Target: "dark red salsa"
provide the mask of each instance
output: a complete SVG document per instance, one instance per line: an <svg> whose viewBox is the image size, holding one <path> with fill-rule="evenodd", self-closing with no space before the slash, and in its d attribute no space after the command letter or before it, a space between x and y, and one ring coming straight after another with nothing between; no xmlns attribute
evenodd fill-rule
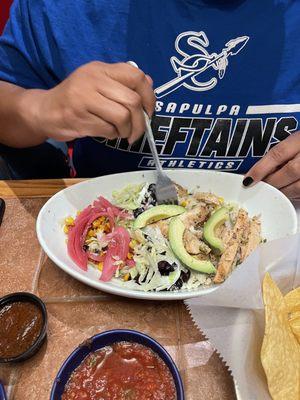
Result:
<svg viewBox="0 0 300 400"><path fill-rule="evenodd" d="M140 344L127 342L119 342L90 354L85 359L73 373L68 381L62 396L62 400L158 400L176 400L176 391L173 378L169 369L162 359L150 349Z"/></svg>
<svg viewBox="0 0 300 400"><path fill-rule="evenodd" d="M0 358L12 358L21 355L31 347L37 340L41 332L43 325L43 316L41 311L38 306L29 301L27 302L13 302L5 305L0 308Z"/></svg>

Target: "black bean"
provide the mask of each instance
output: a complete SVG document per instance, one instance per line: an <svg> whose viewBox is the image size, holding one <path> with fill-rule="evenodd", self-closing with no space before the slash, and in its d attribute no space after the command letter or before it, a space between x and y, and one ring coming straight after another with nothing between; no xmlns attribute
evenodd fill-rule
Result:
<svg viewBox="0 0 300 400"><path fill-rule="evenodd" d="M170 288L169 290L172 291L178 290L181 289L181 288L183 284L182 280L181 279L180 277Z"/></svg>
<svg viewBox="0 0 300 400"><path fill-rule="evenodd" d="M166 251L164 251L159 254L163 255L166 255Z"/></svg>
<svg viewBox="0 0 300 400"><path fill-rule="evenodd" d="M158 262L158 269L160 273L162 276L166 276L168 275L175 270L174 265L169 264L167 261L166 261L163 260Z"/></svg>
<svg viewBox="0 0 300 400"><path fill-rule="evenodd" d="M141 206L140 208L133 211L135 219L141 212L143 212L150 206L154 206L157 204L156 193L156 185L154 184L150 184L148 188L148 190L145 194L144 197L141 202Z"/></svg>
<svg viewBox="0 0 300 400"><path fill-rule="evenodd" d="M157 203L157 201L153 199L149 202L149 205L155 206Z"/></svg>
<svg viewBox="0 0 300 400"><path fill-rule="evenodd" d="M139 281L140 277L139 273L134 279L136 283L140 284ZM147 280L146 279L147 275L145 275L144 279L140 282L143 283Z"/></svg>
<svg viewBox="0 0 300 400"><path fill-rule="evenodd" d="M181 271L181 273L180 277L185 284L189 279L191 275L190 269L189 271L188 269L185 273L185 271Z"/></svg>
<svg viewBox="0 0 300 400"><path fill-rule="evenodd" d="M156 184L153 183L149 185L148 190L149 192L154 193L155 193L156 188Z"/></svg>
<svg viewBox="0 0 300 400"><path fill-rule="evenodd" d="M150 184L148 189L149 195L149 204L155 205L157 203L156 192L156 184Z"/></svg>
<svg viewBox="0 0 300 400"><path fill-rule="evenodd" d="M140 214L144 212L144 208L140 207L142 208L135 209L133 212L135 218L137 218Z"/></svg>
<svg viewBox="0 0 300 400"><path fill-rule="evenodd" d="M84 244L83 246L83 250L86 251L89 249L88 245Z"/></svg>

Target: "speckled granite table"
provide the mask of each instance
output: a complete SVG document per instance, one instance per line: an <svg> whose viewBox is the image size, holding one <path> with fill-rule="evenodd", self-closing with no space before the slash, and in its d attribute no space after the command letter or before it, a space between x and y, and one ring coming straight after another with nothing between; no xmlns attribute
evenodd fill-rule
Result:
<svg viewBox="0 0 300 400"><path fill-rule="evenodd" d="M125 328L134 329L147 333L164 345L173 357L181 372L184 382L187 400L235 400L233 381L227 369L210 344L195 327L185 307L183 302L157 302L130 300L105 294L82 284L67 275L52 263L40 248L35 232L35 223L38 212L49 196L67 185L75 183L75 180L56 181L0 182L0 196L6 200L6 211L0 231L0 296L17 291L30 291L35 293L46 302L49 318L48 340L36 356L23 364L0 366L0 379L6 383L10 400L48 400L52 382L62 362L73 349L87 338L99 332L114 328Z"/></svg>

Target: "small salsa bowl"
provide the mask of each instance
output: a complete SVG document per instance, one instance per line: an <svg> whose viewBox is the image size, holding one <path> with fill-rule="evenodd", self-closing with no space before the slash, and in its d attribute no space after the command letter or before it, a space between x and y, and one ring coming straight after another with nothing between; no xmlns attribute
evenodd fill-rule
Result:
<svg viewBox="0 0 300 400"><path fill-rule="evenodd" d="M0 307L17 302L33 303L41 312L43 320L41 330L35 342L24 352L14 357L4 358L0 358L0 363L8 363L21 362L26 360L30 358L36 354L39 350L46 339L47 335L47 331L48 319L46 307L43 301L38 297L31 293L27 292L16 292L18 293L13 293L0 298Z"/></svg>
<svg viewBox="0 0 300 400"><path fill-rule="evenodd" d="M65 361L61 367L56 377L51 391L50 400L60 400L66 385L72 373L90 353L115 343L125 341L137 343L146 346L156 353L165 363L171 372L175 385L177 395L176 400L185 400L183 385L180 374L175 363L169 354L160 344L150 337L140 332L132 330L111 330L96 335L90 338L76 348Z"/></svg>

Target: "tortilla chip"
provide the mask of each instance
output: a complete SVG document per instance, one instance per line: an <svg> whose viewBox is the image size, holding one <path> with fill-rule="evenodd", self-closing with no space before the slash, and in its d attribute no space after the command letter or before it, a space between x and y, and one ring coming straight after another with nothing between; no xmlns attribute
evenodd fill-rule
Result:
<svg viewBox="0 0 300 400"><path fill-rule="evenodd" d="M291 314L290 313L289 319L289 323L291 328L299 343L300 345L300 311L298 311Z"/></svg>
<svg viewBox="0 0 300 400"><path fill-rule="evenodd" d="M297 288L289 292L284 298L285 302L287 306L288 312L291 313L298 311L300 312L300 287Z"/></svg>
<svg viewBox="0 0 300 400"><path fill-rule="evenodd" d="M289 322L290 321L296 320L300 318L300 311L296 311L296 312L291 313L289 318Z"/></svg>
<svg viewBox="0 0 300 400"><path fill-rule="evenodd" d="M289 322L293 332L297 339L300 344L300 287L298 287L287 294L284 298L287 308Z"/></svg>
<svg viewBox="0 0 300 400"><path fill-rule="evenodd" d="M300 398L300 347L289 325L287 309L284 299L279 289L269 274L266 274L263 283L263 296L265 307L265 332L261 352L261 361L266 374L270 394L274 400L294 400Z"/></svg>

